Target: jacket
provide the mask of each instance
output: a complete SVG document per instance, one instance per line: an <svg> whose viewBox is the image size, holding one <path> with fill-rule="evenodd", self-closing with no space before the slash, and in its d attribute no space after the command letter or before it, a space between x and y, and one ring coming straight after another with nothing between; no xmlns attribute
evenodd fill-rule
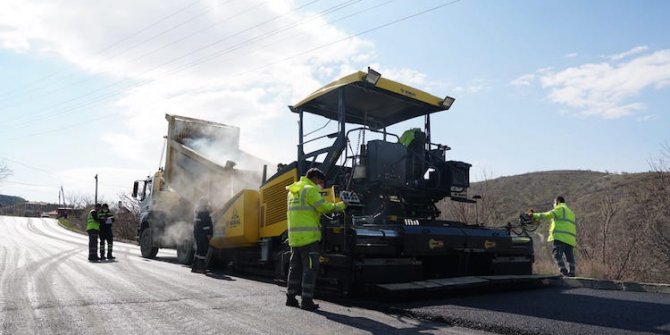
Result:
<svg viewBox="0 0 670 335"><path fill-rule="evenodd" d="M200 207L195 209L194 228L194 235L199 236L211 236L213 233L213 225L209 209L205 207Z"/></svg>
<svg viewBox="0 0 670 335"><path fill-rule="evenodd" d="M96 210L92 209L88 214L87 219L87 223L86 230L92 230L99 231L100 229L100 224L98 214Z"/></svg>
<svg viewBox="0 0 670 335"><path fill-rule="evenodd" d="M303 176L300 180L288 186L287 205L288 234L289 244L290 247L298 247L307 245L321 240L320 215L337 211L344 211L346 205L342 202L334 203L328 202L323 198L319 192L319 187L307 177Z"/></svg>
<svg viewBox="0 0 670 335"><path fill-rule="evenodd" d="M533 213L533 220L546 219L551 219L551 223L549 231L549 236L547 241L552 241L556 240L561 241L572 246L576 246L576 217L572 210L564 203L558 203L552 210L542 213Z"/></svg>

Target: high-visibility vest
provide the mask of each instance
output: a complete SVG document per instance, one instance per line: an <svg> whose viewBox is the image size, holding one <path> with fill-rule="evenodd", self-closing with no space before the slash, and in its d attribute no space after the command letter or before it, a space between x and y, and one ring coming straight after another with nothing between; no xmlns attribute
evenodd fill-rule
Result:
<svg viewBox="0 0 670 335"><path fill-rule="evenodd" d="M107 222L107 219L113 216L113 214L109 209L107 210L101 209L98 213L98 217L100 221L107 224L111 224L111 222Z"/></svg>
<svg viewBox="0 0 670 335"><path fill-rule="evenodd" d="M341 202L335 203L328 202L323 198L319 192L319 187L309 179L303 176L300 180L288 186L287 207L288 232L289 246L294 247L304 246L321 240L320 217L321 214L328 213L335 211L343 211L345 208L345 204Z"/></svg>
<svg viewBox="0 0 670 335"><path fill-rule="evenodd" d="M547 241L552 241L556 240L561 241L572 246L576 246L576 217L572 210L563 203L558 203L551 211L533 214L533 220L542 219L551 219L551 223L549 231L549 235Z"/></svg>
<svg viewBox="0 0 670 335"><path fill-rule="evenodd" d="M96 211L93 209L88 213L87 220L87 225L86 230L100 230L100 225L99 221L95 220L92 213Z"/></svg>
<svg viewBox="0 0 670 335"><path fill-rule="evenodd" d="M412 128L407 130L403 133L399 139L399 143L400 143L407 147L408 146L412 143L416 136L415 133L421 131L421 129L417 128Z"/></svg>

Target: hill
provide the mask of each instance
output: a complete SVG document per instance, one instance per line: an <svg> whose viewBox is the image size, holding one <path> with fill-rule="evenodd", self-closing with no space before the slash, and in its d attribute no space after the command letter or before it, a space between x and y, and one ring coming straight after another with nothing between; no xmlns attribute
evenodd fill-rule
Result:
<svg viewBox="0 0 670 335"><path fill-rule="evenodd" d="M14 205L14 204L27 202L26 201L26 200L20 197L15 196L1 195L0 193L0 206Z"/></svg>
<svg viewBox="0 0 670 335"><path fill-rule="evenodd" d="M475 223L476 211L483 226L502 226L508 222L516 222L520 213L532 208L537 211L551 210L553 199L558 195L563 195L568 205L577 214L578 232L577 260L579 274L608 279L670 282L670 225L667 219L670 215L670 174L660 172L615 174L590 171L546 171L499 178L473 183L468 192L470 196L481 195L476 210L474 205L444 201L439 204L445 218ZM555 272L549 244L545 242L548 231L548 223L544 223L533 235L535 243L537 261L535 269L539 272Z"/></svg>

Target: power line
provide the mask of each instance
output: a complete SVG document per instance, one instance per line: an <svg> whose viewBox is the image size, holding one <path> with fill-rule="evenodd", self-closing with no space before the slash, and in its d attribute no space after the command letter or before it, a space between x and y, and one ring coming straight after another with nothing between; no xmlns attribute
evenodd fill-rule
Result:
<svg viewBox="0 0 670 335"><path fill-rule="evenodd" d="M50 187L45 185L40 185L28 183L15 181L9 180L4 180L2 181L8 183L13 184L26 186L41 187Z"/></svg>
<svg viewBox="0 0 670 335"><path fill-rule="evenodd" d="M257 71L276 64L322 49L353 38L359 36L373 32L384 28L410 19L456 3L461 1L459 0L454 0L411 14L365 30L358 33L349 35L346 37L317 46L303 51L273 62L267 63L261 66L247 71L242 71L232 75L236 76ZM118 95L122 91L110 92L107 96L102 96L85 104L75 107L77 109L106 98ZM126 89L133 88L145 85L156 80L146 80L131 87L127 87ZM211 57L200 62L189 64L187 68L213 60ZM28 136L38 136L47 132L29 134ZM68 126L68 128L80 125L83 123L75 123ZM24 138L25 136L12 138L15 139ZM89 123L95 120L90 120L85 123ZM178 71L184 70L185 68L180 68ZM105 117L111 117L113 113Z"/></svg>
<svg viewBox="0 0 670 335"><path fill-rule="evenodd" d="M200 2L202 0L196 0L181 8L159 19L135 32L128 35L107 46L95 53L93 57L100 55L112 48L150 29L168 19L182 12ZM24 87L16 89L5 94L4 96L0 97L0 102L17 95L21 91L28 89L27 93L34 91L36 87L32 87L48 79L66 72L74 72L71 70L63 70L54 72Z"/></svg>
<svg viewBox="0 0 670 335"><path fill-rule="evenodd" d="M155 71L165 66L176 62L186 57L220 43L228 39L246 32L257 28L274 21L293 12L295 12L321 0L314 0L299 7L247 28L227 36L214 42L189 52L141 73L135 76L141 77L147 74ZM123 79L93 90L79 96L59 102L54 106L58 107L81 99L95 94L98 92L107 90L125 82L129 83L133 81L129 79ZM50 109L32 116L34 118L40 117L43 119L53 118L60 109ZM156 80L148 79L127 87L121 87L121 91L145 85ZM30 125L30 121L26 121L15 125L19 127ZM53 115L49 117L41 117L49 114ZM91 103L85 103L83 106L89 105ZM91 102L97 101L101 99L96 99ZM58 116L62 116L61 112ZM75 109L79 109L77 106Z"/></svg>
<svg viewBox="0 0 670 335"><path fill-rule="evenodd" d="M48 175L56 177L75 181L79 182L88 183L89 181L87 178L86 180L74 177L58 175L46 169L30 165L26 163L5 157L4 158L8 161L10 161L28 168L42 172ZM102 185L125 189L126 187L121 186L113 184L105 183L99 183ZM35 186L44 186L42 185L36 185L17 182L13 183Z"/></svg>
<svg viewBox="0 0 670 335"><path fill-rule="evenodd" d="M210 12L212 8L210 8L201 13L191 17L186 20L157 33L147 38L124 49L119 53L111 55L107 57L117 57L127 52L128 51L167 33ZM60 85L55 89L47 93L42 95L42 97L52 95L67 88L87 82L92 80L92 77L88 77L68 84L69 85ZM151 25L148 26L136 33L132 34L132 36L136 36L168 18L173 16L201 1L202 0L197 0L189 5L180 9L180 10L169 15ZM37 113L36 115L24 114L13 120L14 123L30 117L38 117L45 113ZM74 98L58 103L56 106L62 105L78 98ZM71 70L69 75L64 77L63 79L70 77L75 73ZM228 0L222 4L229 3L236 0ZM94 57L103 54L103 52L98 52ZM100 58L94 63L96 64L101 63ZM30 121L19 123L19 125L29 123ZM120 41L111 45L114 46L120 44ZM110 49L109 46L102 51L106 51ZM128 37L121 40L121 41L125 41L129 39ZM16 104L12 106L16 109Z"/></svg>

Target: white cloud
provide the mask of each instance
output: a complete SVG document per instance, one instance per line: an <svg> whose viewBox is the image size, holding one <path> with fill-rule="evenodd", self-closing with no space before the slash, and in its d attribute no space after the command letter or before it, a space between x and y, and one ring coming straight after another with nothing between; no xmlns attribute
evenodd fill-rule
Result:
<svg viewBox="0 0 670 335"><path fill-rule="evenodd" d="M534 82L536 74L530 73L532 74L525 74L518 77L511 82L511 85L516 86L530 86Z"/></svg>
<svg viewBox="0 0 670 335"><path fill-rule="evenodd" d="M474 94L478 93L482 91L489 90L492 86L491 81L480 79L475 79L467 83L467 85L461 86L457 86L452 90L456 93Z"/></svg>
<svg viewBox="0 0 670 335"><path fill-rule="evenodd" d="M574 58L578 56L578 53L574 52L572 53L567 54L563 57L568 58Z"/></svg>
<svg viewBox="0 0 670 335"><path fill-rule="evenodd" d="M656 114L651 114L647 115L643 115L637 118L637 121L644 122L646 122L658 120L660 119L660 116Z"/></svg>
<svg viewBox="0 0 670 335"><path fill-rule="evenodd" d="M324 83L359 69L364 69L377 58L373 44L359 37L347 38L351 33L329 23L317 13L334 5L319 3L294 11L298 5L293 0L271 1L260 6L244 1L233 2L184 0L166 2L161 0L100 2L87 0L71 1L65 6L47 1L4 0L0 2L0 46L14 51L65 60L77 69L109 79L114 86L102 90L91 97L111 95L117 119L123 121L123 127L103 130L101 137L120 164L155 169L166 130L165 113L201 118L241 127L241 146L270 161L285 161L295 159L296 121L286 106L295 103ZM444 84L429 80L425 74L409 69L380 69L385 77L414 84L427 90ZM67 115L73 119L88 117L83 110ZM84 87L84 93L101 87Z"/></svg>
<svg viewBox="0 0 670 335"><path fill-rule="evenodd" d="M613 62L589 63L560 70L544 69L538 70L536 74L542 87L549 90L548 97L550 101L575 109L577 115L602 117L608 119L618 118L631 115L646 109L646 105L642 102L631 100L638 96L643 90L651 88L660 89L670 84L670 50L666 49L649 54L644 54L625 62ZM618 59L622 59L644 51L647 47L638 47L618 55L612 56ZM522 84L530 84L529 75L525 75L516 79L513 83Z"/></svg>
<svg viewBox="0 0 670 335"><path fill-rule="evenodd" d="M608 56L606 57L613 61L618 61L630 56L641 53L648 50L648 46L637 46L625 52Z"/></svg>

